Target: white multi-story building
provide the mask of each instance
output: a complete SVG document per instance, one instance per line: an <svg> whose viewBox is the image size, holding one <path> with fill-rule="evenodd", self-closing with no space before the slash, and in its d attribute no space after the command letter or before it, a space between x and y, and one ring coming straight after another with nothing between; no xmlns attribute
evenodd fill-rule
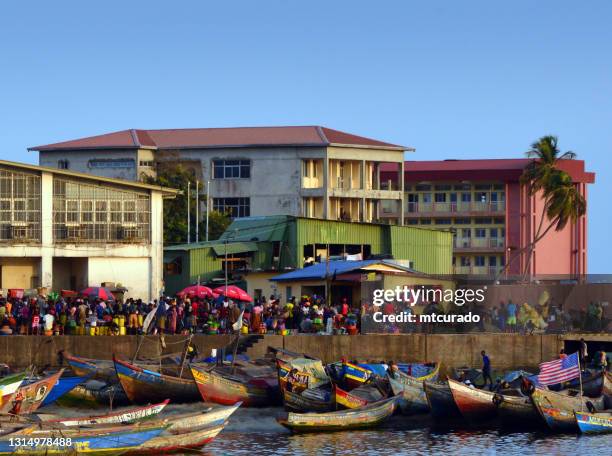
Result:
<svg viewBox="0 0 612 456"><path fill-rule="evenodd" d="M323 127L313 126L261 127L149 130L128 130L30 148L39 152L39 161L41 165L103 176L137 181L154 174L165 166L180 163L193 171L203 193L206 181L210 182L210 193L213 209L230 213L233 217L279 215L288 215L340 220L375 222L380 220L381 203L384 201L399 208L403 207L403 180L399 178L385 181L380 180L380 167L384 163L397 167L399 177L403 175L404 153L408 148ZM403 217L398 216L398 223L403 224Z"/></svg>
<svg viewBox="0 0 612 456"><path fill-rule="evenodd" d="M158 297L163 284L163 199L175 197L177 191L143 183L95 176L62 169L44 167L4 161L0 161L0 289L26 289L44 287L58 291L62 289L79 290L88 286L99 286L104 282L120 284L128 289L127 295L149 300Z"/></svg>

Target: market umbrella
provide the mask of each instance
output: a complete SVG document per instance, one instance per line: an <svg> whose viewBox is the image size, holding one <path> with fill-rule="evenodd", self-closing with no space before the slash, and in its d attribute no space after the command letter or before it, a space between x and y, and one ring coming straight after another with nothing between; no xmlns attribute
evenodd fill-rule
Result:
<svg viewBox="0 0 612 456"><path fill-rule="evenodd" d="M79 294L87 298L93 299L97 299L115 301L115 298L108 288L100 287L89 287L80 291Z"/></svg>
<svg viewBox="0 0 612 456"><path fill-rule="evenodd" d="M240 288L234 285L226 286L221 286L216 288L212 290L216 295L220 295L225 296L228 298L236 300L249 302L253 302L253 298Z"/></svg>
<svg viewBox="0 0 612 456"><path fill-rule="evenodd" d="M200 298L213 297L216 295L211 288L205 286L199 285L194 285L185 288L177 293L177 296L181 298L187 297L191 298L195 297Z"/></svg>

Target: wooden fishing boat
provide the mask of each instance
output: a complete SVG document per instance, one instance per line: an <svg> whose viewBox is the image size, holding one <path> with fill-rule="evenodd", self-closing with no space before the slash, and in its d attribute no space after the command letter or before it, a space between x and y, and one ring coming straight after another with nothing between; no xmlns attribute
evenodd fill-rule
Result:
<svg viewBox="0 0 612 456"><path fill-rule="evenodd" d="M283 401L286 410L298 412L325 412L333 410L334 403L332 394L328 391L326 393L327 398L323 395L319 395L313 391L318 389L306 389L301 392L303 393L295 393L286 389L283 389Z"/></svg>
<svg viewBox="0 0 612 456"><path fill-rule="evenodd" d="M520 395L517 391L513 394L509 393L496 393L493 398L493 402L497 407L498 415L504 424L518 426L540 424L541 419L529 396Z"/></svg>
<svg viewBox="0 0 612 456"><path fill-rule="evenodd" d="M47 396L63 373L64 369L62 369L54 374L37 381L28 384L24 382L17 390L12 400L4 404L0 412L5 413L9 412L14 406L18 398L22 401L18 411L14 411L15 414L27 414L35 412L39 408L46 396Z"/></svg>
<svg viewBox="0 0 612 456"><path fill-rule="evenodd" d="M148 370L119 359L114 358L115 368L119 381L129 399L135 403L150 403L151 401L160 402L166 399L170 399L174 403L179 403L192 402L201 400L196 384L192 378L183 378L175 377Z"/></svg>
<svg viewBox="0 0 612 456"><path fill-rule="evenodd" d="M346 430L369 428L375 427L383 422L391 416L395 410L397 399L395 396L360 408L324 413L288 413L286 418L278 418L277 421L282 425L295 432L341 431Z"/></svg>
<svg viewBox="0 0 612 456"><path fill-rule="evenodd" d="M42 402L41 407L52 404L56 401L61 397L69 392L77 386L87 380L87 377L71 376L73 377L60 377L56 385L52 389Z"/></svg>
<svg viewBox="0 0 612 456"><path fill-rule="evenodd" d="M410 373L429 369L424 369L425 366L429 367L431 365L431 370L423 375L415 376L405 372L401 368L397 370L395 378L405 384L409 384L422 389L424 381L436 382L439 376L440 363L428 363L430 364L409 364L407 369ZM420 366L420 370L416 368Z"/></svg>
<svg viewBox="0 0 612 456"><path fill-rule="evenodd" d="M87 407L94 408L104 406L119 406L128 405L131 403L120 384L107 385L96 381L93 381L78 385L70 391L56 400L57 404L66 407Z"/></svg>
<svg viewBox="0 0 612 456"><path fill-rule="evenodd" d="M448 382L454 400L462 416L471 421L477 421L495 417L497 414L497 408L493 402L494 393L486 390L477 389L455 380L449 379Z"/></svg>
<svg viewBox="0 0 612 456"><path fill-rule="evenodd" d="M373 373L371 370L367 369L356 364L351 363L343 360L342 365L343 379L347 386L352 389L362 385L368 381L371 377Z"/></svg>
<svg viewBox="0 0 612 456"><path fill-rule="evenodd" d="M20 373L7 376L0 379L0 411L8 407L11 407L13 397L23 382L26 377L26 373Z"/></svg>
<svg viewBox="0 0 612 456"><path fill-rule="evenodd" d="M460 416L460 412L455 402L451 391L447 382L442 383L425 381L423 385L430 411L433 417L438 419L455 417Z"/></svg>
<svg viewBox="0 0 612 456"><path fill-rule="evenodd" d="M573 390L565 390L560 392L556 392L537 387L536 386L531 395L531 399L534 406L550 430L561 432L577 432L577 426L573 411L588 410L587 402L590 402L596 410L601 410L605 408L605 395L597 398L580 397L579 393Z"/></svg>
<svg viewBox="0 0 612 456"><path fill-rule="evenodd" d="M158 423L146 425L125 425L121 427L101 427L74 429L39 429L33 425L0 437L0 455L20 454L37 455L79 455L98 456L119 455L136 448L163 432L167 425Z"/></svg>
<svg viewBox="0 0 612 456"><path fill-rule="evenodd" d="M147 441L133 450L129 450L126 455L159 454L182 453L188 450L198 450L210 442L222 431L226 424L222 424L210 427L197 428L185 433L175 434L163 433Z"/></svg>
<svg viewBox="0 0 612 456"><path fill-rule="evenodd" d="M353 409L365 406L372 403L382 400L384 397L378 388L373 385L364 385L352 390L349 392L342 389L338 386L334 384L334 396L336 405L338 405L348 409Z"/></svg>
<svg viewBox="0 0 612 456"><path fill-rule="evenodd" d="M131 423L151 417L160 413L170 401L166 400L160 403L142 407L101 415L54 419L43 421L46 424L56 423L68 427L107 424Z"/></svg>
<svg viewBox="0 0 612 456"><path fill-rule="evenodd" d="M77 376L87 377L105 382L110 384L119 382L118 381L114 365L112 360L103 360L84 358L68 354L64 354L64 359L68 364Z"/></svg>
<svg viewBox="0 0 612 456"><path fill-rule="evenodd" d="M208 371L191 364L191 372L194 379L202 399L207 402L212 402L224 405L232 405L238 402L242 402L245 407L272 405L274 398L269 394L269 390L263 385L252 381L254 380L241 376L236 376L222 375L212 370Z"/></svg>
<svg viewBox="0 0 612 456"><path fill-rule="evenodd" d="M610 412L593 413L579 412L574 412L577 425L581 433L590 434L612 433L612 413Z"/></svg>
<svg viewBox="0 0 612 456"><path fill-rule="evenodd" d="M425 413L429 411L429 404L422 384L405 383L390 376L388 378L391 387L394 394L400 396L399 403L400 408L403 414Z"/></svg>
<svg viewBox="0 0 612 456"><path fill-rule="evenodd" d="M225 423L236 410L241 406L240 402L230 406L217 407L210 409L182 414L172 415L167 417L169 425L166 431L175 434L179 434L205 427L217 426Z"/></svg>

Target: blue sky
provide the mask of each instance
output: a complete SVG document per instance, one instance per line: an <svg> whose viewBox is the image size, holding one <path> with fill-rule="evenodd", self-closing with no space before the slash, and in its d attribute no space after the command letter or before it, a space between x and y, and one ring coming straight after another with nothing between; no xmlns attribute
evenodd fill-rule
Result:
<svg viewBox="0 0 612 456"><path fill-rule="evenodd" d="M612 146L612 2L528 1L499 2L483 1L311 1L142 2L24 1L0 4L0 158L36 163L38 155L25 151L30 146L128 128L150 128L319 124L417 148L414 159L521 157L532 141L545 134L559 135L561 148L574 150L598 176L589 193L589 273L609 273L612 170L609 157Z"/></svg>

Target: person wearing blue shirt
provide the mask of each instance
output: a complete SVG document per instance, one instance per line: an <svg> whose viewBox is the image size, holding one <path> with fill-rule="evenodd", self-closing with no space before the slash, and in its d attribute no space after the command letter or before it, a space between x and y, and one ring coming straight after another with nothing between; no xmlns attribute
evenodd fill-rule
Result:
<svg viewBox="0 0 612 456"><path fill-rule="evenodd" d="M517 306L510 299L506 308L507 316L508 314L507 320L507 324L511 332L515 332L515 330L517 322Z"/></svg>
<svg viewBox="0 0 612 456"><path fill-rule="evenodd" d="M487 384L487 380L490 384L489 389L491 390L493 386L493 383L491 375L491 368L490 359L486 354L484 350L481 353L483 364L482 371L483 381L484 379L483 389Z"/></svg>

